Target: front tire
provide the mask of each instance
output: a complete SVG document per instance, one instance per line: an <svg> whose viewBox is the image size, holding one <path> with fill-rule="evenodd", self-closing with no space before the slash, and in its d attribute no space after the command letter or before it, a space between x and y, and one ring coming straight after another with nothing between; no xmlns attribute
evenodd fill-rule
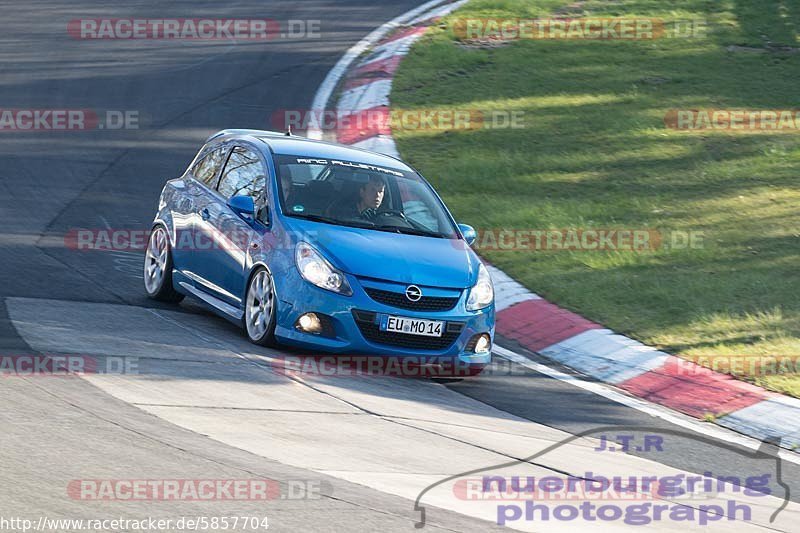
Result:
<svg viewBox="0 0 800 533"><path fill-rule="evenodd" d="M272 277L267 269L260 267L251 276L245 299L245 306L244 325L249 339L252 343L263 346L272 346L276 344L274 334L276 323L276 315L277 305Z"/></svg>
<svg viewBox="0 0 800 533"><path fill-rule="evenodd" d="M166 228L161 225L156 225L151 232L146 249L144 265L144 283L147 294L152 299L165 302L179 303L185 296L174 289L172 277L173 263L169 238Z"/></svg>

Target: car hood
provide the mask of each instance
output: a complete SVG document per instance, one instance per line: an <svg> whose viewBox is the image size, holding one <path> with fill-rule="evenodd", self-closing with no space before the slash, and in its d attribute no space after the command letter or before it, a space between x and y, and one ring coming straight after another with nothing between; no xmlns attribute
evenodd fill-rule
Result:
<svg viewBox="0 0 800 533"><path fill-rule="evenodd" d="M318 249L334 266L356 276L426 286L463 289L473 286L476 281L480 262L476 255L462 239L445 239L401 234L358 228L337 226L291 218L291 229L300 240L304 240Z"/></svg>

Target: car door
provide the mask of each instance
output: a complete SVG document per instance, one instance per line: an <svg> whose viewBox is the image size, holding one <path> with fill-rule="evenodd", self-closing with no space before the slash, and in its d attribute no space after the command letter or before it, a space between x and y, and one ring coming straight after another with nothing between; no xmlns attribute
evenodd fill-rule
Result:
<svg viewBox="0 0 800 533"><path fill-rule="evenodd" d="M197 267L196 263L198 256L194 253L200 241L197 235L197 219L208 207L216 190L221 171L231 147L230 142L204 150L204 152L190 170L186 180L186 197L190 199L189 205L190 211L181 216L181 222L175 221L176 235L176 245L173 252L175 263L190 279L194 279L194 274Z"/></svg>
<svg viewBox="0 0 800 533"><path fill-rule="evenodd" d="M233 147L223 168L216 191L208 191L208 201L199 211L195 228L197 240L193 261L196 287L237 308L242 302L247 265L248 247L267 227L256 219L247 221L232 210L226 203L231 197L239 195L252 197L258 209L266 204L266 165L256 149L245 144L240 144Z"/></svg>

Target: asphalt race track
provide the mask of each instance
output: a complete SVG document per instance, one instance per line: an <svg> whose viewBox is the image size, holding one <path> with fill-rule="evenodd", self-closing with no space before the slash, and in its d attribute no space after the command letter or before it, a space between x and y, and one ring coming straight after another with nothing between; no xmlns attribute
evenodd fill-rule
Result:
<svg viewBox="0 0 800 533"><path fill-rule="evenodd" d="M280 373L269 364L276 351L251 346L239 330L187 300L179 306L160 305L146 298L141 282L142 252L77 251L66 246L64 236L79 228L149 229L163 181L181 174L208 134L227 127L270 129L270 115L280 109L308 109L318 86L343 52L376 27L423 2L418 0L188 1L111 3L63 0L25 4L3 2L0 108L124 110L138 112L139 129L63 131L0 132L0 296L0 355L82 354L104 361L131 357L137 361L137 373L80 377L21 377L0 380L0 516L78 518L216 516L268 516L270 529L322 531L412 530L420 515L413 503L422 488L453 475L525 458L574 435L600 428L600 434L666 435L663 450L599 455L587 442L573 441L520 465L528 475L577 474L606 467L619 472L705 472L741 478L775 472L775 460L695 433L513 364L471 380L444 382L416 379L312 376ZM78 40L67 34L67 23L74 18L261 18L322 21L319 36L258 41ZM265 478L319 488L312 496L269 501L86 501L69 492L70 481L90 479L245 479ZM491 509L432 490L427 494L426 528L431 530L484 531L496 528ZM785 489L772 482L772 496L757 498L752 522L714 523L718 529L790 531L800 518L799 505L792 503L769 523ZM800 502L800 466L783 460L781 474L793 502ZM569 524L511 524L526 530L568 531ZM692 527L664 521L657 530L676 531ZM596 522L593 531L619 530L620 524Z"/></svg>

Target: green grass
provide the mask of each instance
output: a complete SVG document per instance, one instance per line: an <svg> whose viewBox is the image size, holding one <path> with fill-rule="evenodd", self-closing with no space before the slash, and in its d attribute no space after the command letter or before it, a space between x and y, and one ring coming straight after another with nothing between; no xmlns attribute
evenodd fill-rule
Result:
<svg viewBox="0 0 800 533"><path fill-rule="evenodd" d="M401 153L436 186L457 218L478 228L644 228L703 232L702 249L659 249L653 252L481 251L488 259L540 295L616 330L667 351L688 357L758 355L800 356L800 133L685 132L667 129L662 118L670 108L784 109L798 106L800 55L789 48L800 46L800 1L637 0L568 2L548 0L474 0L426 35L412 50L398 72L391 98L394 109L474 109L524 112L524 128L439 131L394 130ZM668 21L702 19L708 25L704 37L642 41L560 41L522 40L495 47L467 46L455 37L448 23L459 17L547 17L555 13L602 17L656 16ZM773 376L739 376L800 398L800 374L786 372Z"/></svg>

